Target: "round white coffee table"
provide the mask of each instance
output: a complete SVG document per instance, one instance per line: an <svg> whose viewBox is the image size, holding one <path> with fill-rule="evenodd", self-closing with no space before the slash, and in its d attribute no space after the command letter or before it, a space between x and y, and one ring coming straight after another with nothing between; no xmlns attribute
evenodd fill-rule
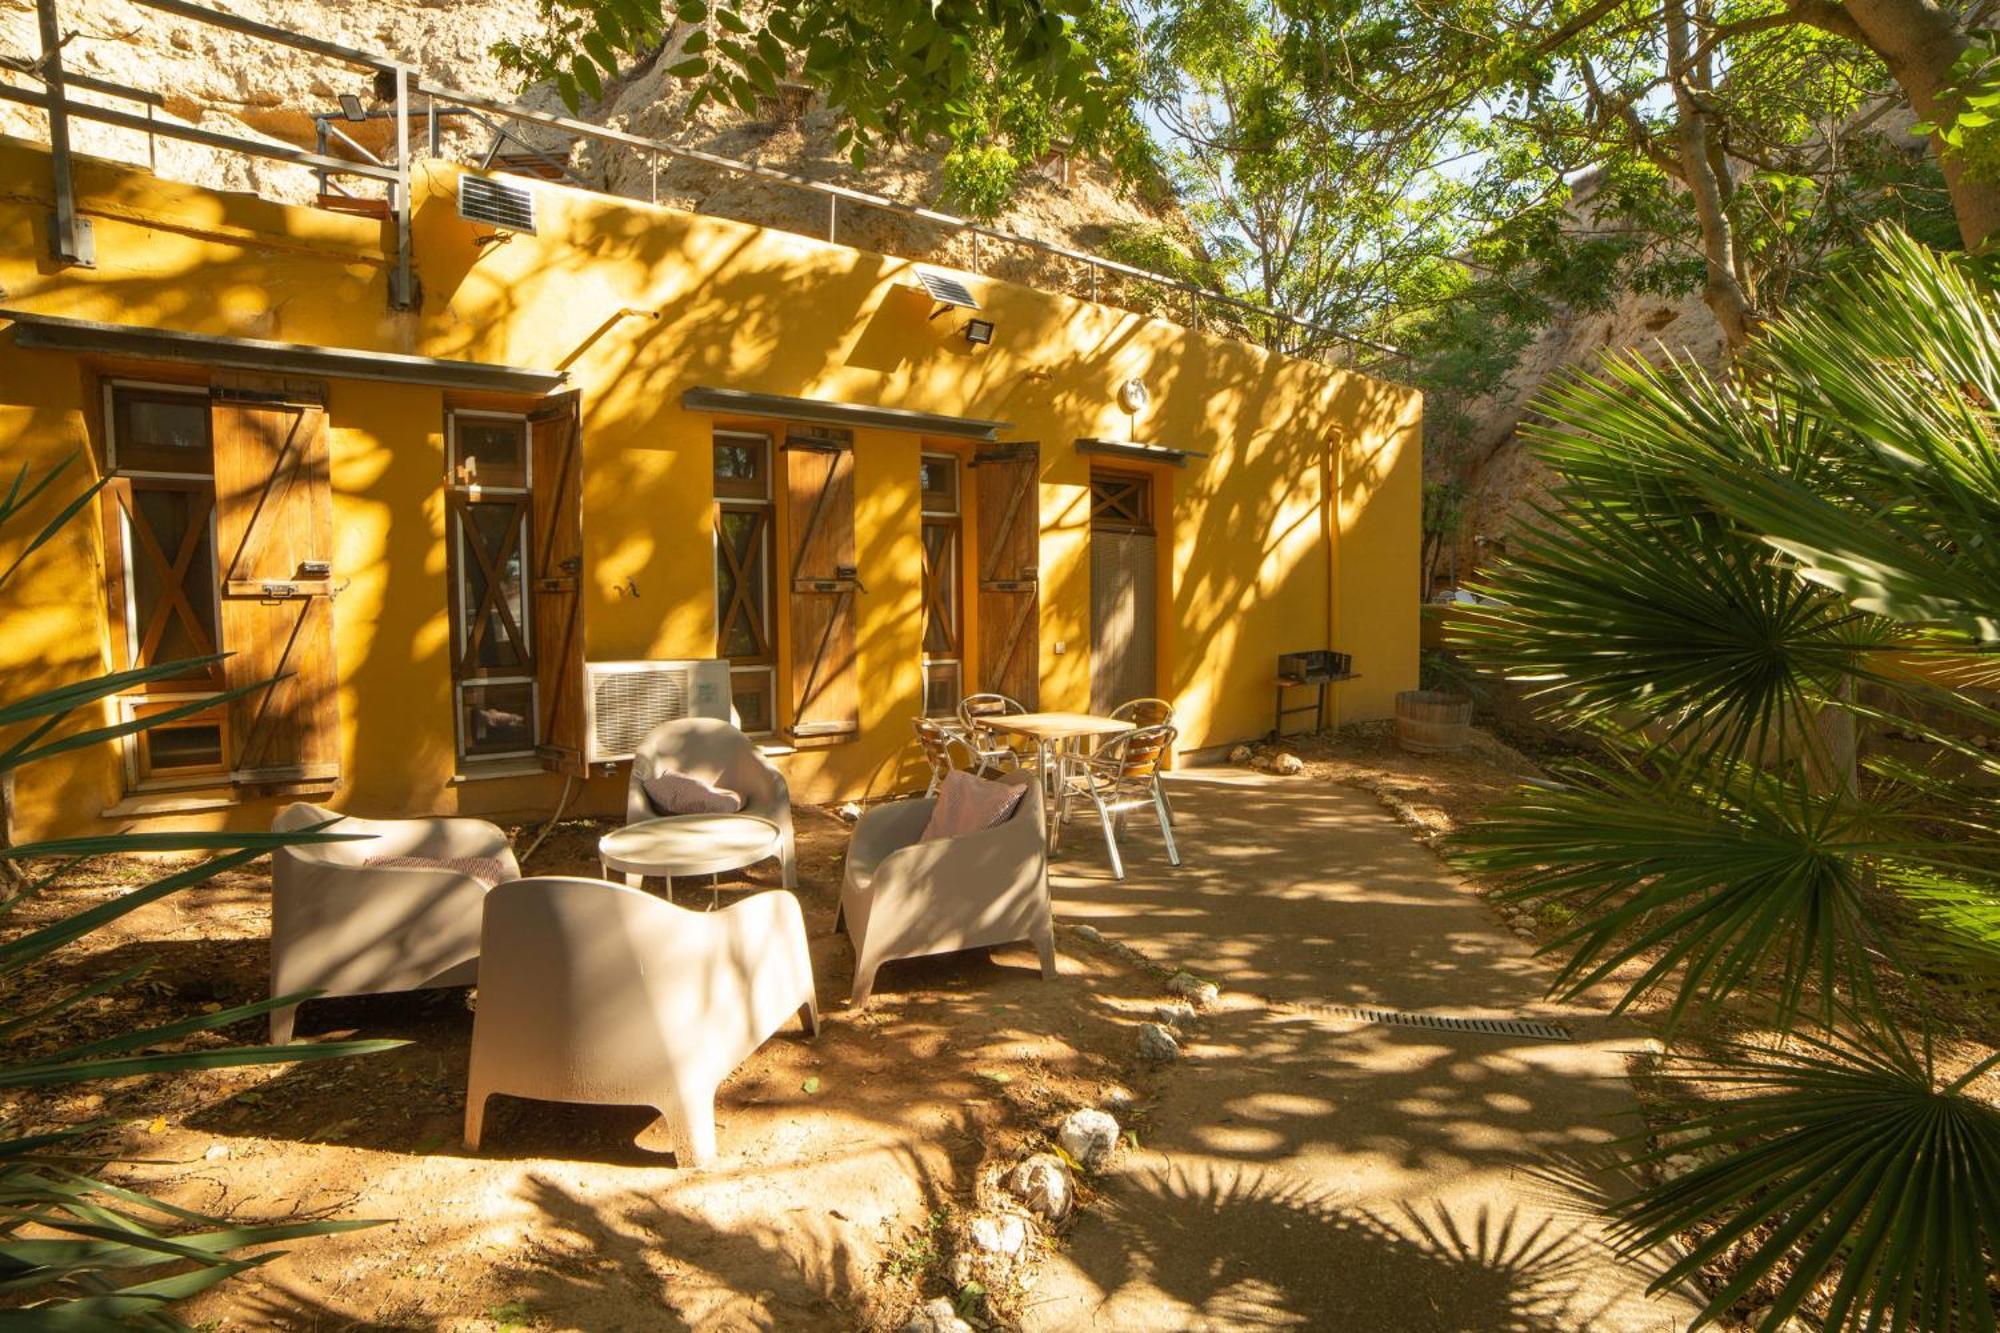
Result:
<svg viewBox="0 0 2000 1333"><path fill-rule="evenodd" d="M618 870L628 885L640 886L647 875L661 876L666 882L667 899L672 902L672 877L712 874L746 867L783 852L778 825L762 817L739 814L696 814L664 817L635 823L602 836L598 847L605 877Z"/></svg>

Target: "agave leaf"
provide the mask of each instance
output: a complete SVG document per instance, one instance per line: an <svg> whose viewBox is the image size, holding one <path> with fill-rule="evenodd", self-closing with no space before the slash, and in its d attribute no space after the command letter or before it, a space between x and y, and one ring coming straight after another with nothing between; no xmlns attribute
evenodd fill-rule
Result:
<svg viewBox="0 0 2000 1333"><path fill-rule="evenodd" d="M142 1055L121 1059L65 1061L0 1069L0 1087L44 1086L94 1079L118 1078L183 1070L223 1068L259 1064L299 1062L349 1057L392 1049L408 1044L404 1040L372 1039L349 1041L221 1048L207 1051Z"/></svg>

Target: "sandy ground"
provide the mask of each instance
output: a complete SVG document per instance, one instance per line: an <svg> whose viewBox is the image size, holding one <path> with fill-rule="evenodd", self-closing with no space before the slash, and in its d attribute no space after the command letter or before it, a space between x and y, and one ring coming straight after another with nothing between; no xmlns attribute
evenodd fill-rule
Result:
<svg viewBox="0 0 2000 1333"><path fill-rule="evenodd" d="M0 1107L36 1125L109 1118L103 1149L150 1160L113 1169L118 1181L245 1222L299 1217L390 1218L380 1228L308 1241L190 1305L186 1317L214 1328L897 1328L916 1301L979 1283L990 1326L1035 1328L1666 1329L1685 1324L1686 1303L1642 1297L1645 1273L1616 1265L1596 1238L1588 1202L1610 1187L1597 1150L1634 1126L1630 1073L1644 1070L1642 1028L1542 1000L1550 969L1531 952L1552 930L1531 913L1497 908L1422 846L1474 819L1535 765L1489 738L1455 756L1408 756L1379 728L1288 742L1307 770L1284 780L1231 769L1182 774L1185 867L1167 868L1156 833L1135 820L1125 839L1131 878L1111 881L1095 830L1074 831L1056 865L1060 978L1042 983L1025 947L890 965L866 1010L846 1006L852 953L830 925L846 826L824 811L800 811L802 887L825 1026L815 1041L789 1029L765 1044L721 1091L718 1164L694 1173L635 1143L649 1113L495 1099L481 1154L458 1146L472 998L466 990L318 1002L301 1015L302 1038L397 1037L409 1045L362 1059L194 1074L38 1094ZM26 981L32 992L145 961L149 976L81 1011L50 1039L77 1040L263 996L267 883L256 866L125 917ZM1072 1107L1113 1105L1130 1134L1111 1170L1082 1180L1080 1213L1011 1262L984 1258L967 1242L968 1219L1002 1204L994 1177L1048 1140ZM1479 1017L1556 1017L1577 1039L1555 1044L1353 1023L1323 1009L1360 1003ZM1162 1068L1136 1059L1135 1029L1170 1001L1164 978L1179 966L1218 981L1223 997L1181 1027L1187 1059ZM109 897L142 877L138 866L97 864L77 868L45 901L19 909L22 927ZM528 870L593 873L596 824L561 825ZM771 885L776 868L724 881L723 897Z"/></svg>
<svg viewBox="0 0 2000 1333"><path fill-rule="evenodd" d="M935 1291L967 1214L992 1192L991 1174L1044 1142L1067 1111L1121 1091L1146 1097L1151 1075L1133 1065L1131 1027L1162 999L1158 978L1105 953L1064 951L1059 980L1043 983L1027 947L889 965L868 1008L850 1010L851 950L830 928L846 826L823 812L801 811L801 880L825 1025L815 1041L790 1028L765 1044L721 1090L718 1165L694 1173L634 1144L650 1113L494 1099L481 1154L459 1146L472 997L464 990L316 1002L301 1011L301 1038L393 1037L410 1045L366 1058L123 1081L16 1102L25 1119L44 1124L110 1117L122 1126L101 1140L104 1150L153 1160L115 1170L114 1177L176 1203L246 1222L305 1217L392 1218L379 1228L293 1244L285 1256L186 1306L188 1321L218 1328L843 1328L893 1326L926 1284ZM149 960L148 979L81 1013L60 1035L73 1040L263 996L268 909L262 872L237 872L124 918L61 957L61 967L28 979L35 989ZM138 868L82 868L19 924L109 898ZM594 872L595 825L562 825L527 868L543 873ZM773 879L776 865L723 886L724 899ZM1011 1274L994 1273L994 1305L1006 1308ZM237 1042L262 1039L258 1024L228 1032Z"/></svg>

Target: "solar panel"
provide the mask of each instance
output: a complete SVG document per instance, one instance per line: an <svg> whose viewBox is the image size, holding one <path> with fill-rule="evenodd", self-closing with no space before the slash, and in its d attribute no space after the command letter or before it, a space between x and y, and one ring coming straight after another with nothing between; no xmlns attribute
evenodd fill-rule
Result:
<svg viewBox="0 0 2000 1333"><path fill-rule="evenodd" d="M916 271L919 280L934 300L946 305L975 310L980 308L976 299L962 281L947 274L920 267Z"/></svg>
<svg viewBox="0 0 2000 1333"><path fill-rule="evenodd" d="M461 218L531 235L537 231L535 201L532 191L524 186L467 174L459 178L458 209Z"/></svg>

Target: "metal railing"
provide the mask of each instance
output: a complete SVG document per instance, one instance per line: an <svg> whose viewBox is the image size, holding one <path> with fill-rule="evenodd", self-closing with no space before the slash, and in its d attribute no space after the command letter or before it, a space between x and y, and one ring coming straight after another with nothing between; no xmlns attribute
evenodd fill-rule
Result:
<svg viewBox="0 0 2000 1333"><path fill-rule="evenodd" d="M411 258L410 209L411 121L424 120L435 153L440 113L474 115L495 137L481 165L488 166L504 140L516 142L554 162L554 155L523 141L509 123L528 125L634 150L648 158L656 184L661 159L677 160L819 196L826 201L826 240L838 242L842 204L928 223L971 238L976 270L982 241L1034 251L1087 267L1092 301L1097 300L1100 273L1187 297L1192 325L1206 305L1297 333L1294 350L1314 353L1328 343L1344 345L1357 360L1402 360L1394 347L1272 307L1120 261L925 207L423 80L414 66L396 58L343 45L181 0L133 0L141 6L371 71L394 130L394 153L378 156L342 131L334 135L353 158L328 153L327 115L317 117L321 152L244 137L153 117L159 94L64 72L57 0L35 0L41 49L39 60L0 59L0 70L29 76L42 84L41 91L0 82L0 99L38 108L46 113L56 189L51 248L58 264L91 263L88 221L76 215L67 120L73 117L286 163L316 172L323 191L344 177L376 181L384 187L395 247L388 292L393 309L410 309L418 298ZM71 98L71 87L140 103L145 115Z"/></svg>

